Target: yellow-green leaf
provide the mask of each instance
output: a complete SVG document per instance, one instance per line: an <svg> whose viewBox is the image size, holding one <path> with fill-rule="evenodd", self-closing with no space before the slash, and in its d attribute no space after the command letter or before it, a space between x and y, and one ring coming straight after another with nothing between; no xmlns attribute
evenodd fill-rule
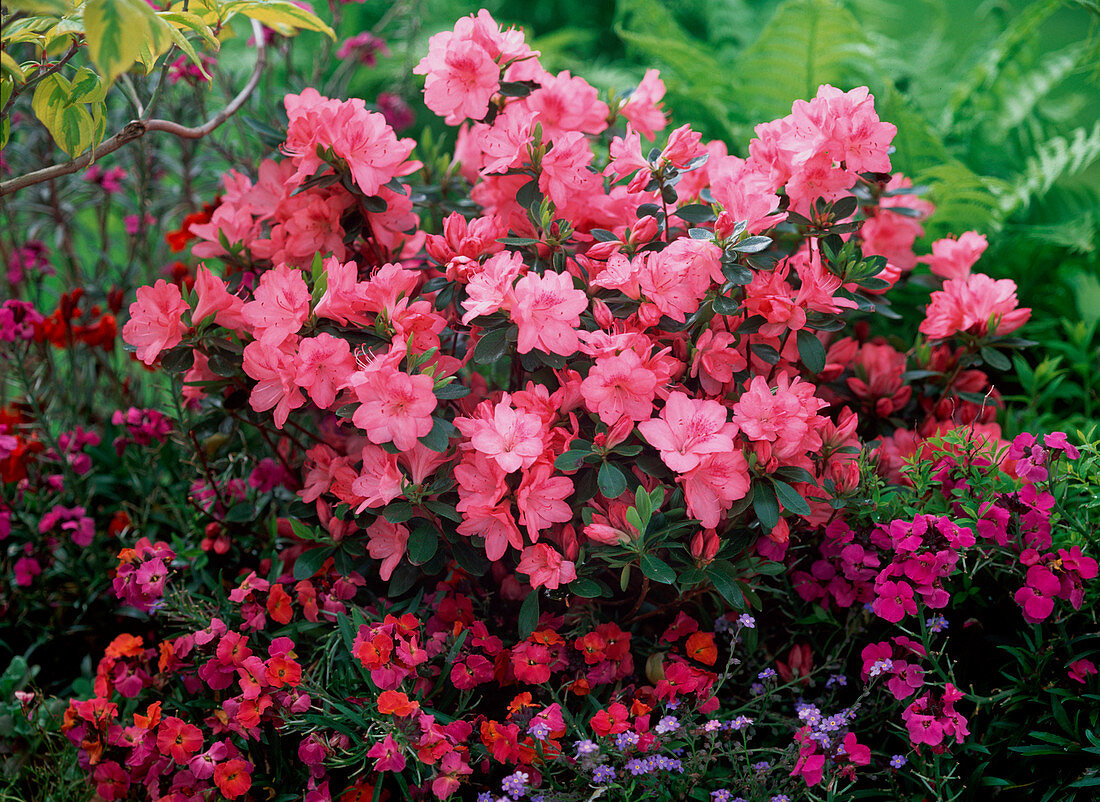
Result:
<svg viewBox="0 0 1100 802"><path fill-rule="evenodd" d="M284 0L268 0L261 2L247 1L225 4L223 11L242 14L258 21L284 35L291 33L299 29L323 32L335 41L336 36L333 30L317 16Z"/></svg>
<svg viewBox="0 0 1100 802"><path fill-rule="evenodd" d="M175 27L181 29L189 29L198 34L215 52L220 48L220 43L213 31L199 15L193 13L177 11L157 12L157 16L165 20Z"/></svg>
<svg viewBox="0 0 1100 802"><path fill-rule="evenodd" d="M160 55L171 45L170 26L156 16L145 0L89 0L84 11L85 35L92 59L109 84L140 60L149 70Z"/></svg>
<svg viewBox="0 0 1100 802"><path fill-rule="evenodd" d="M171 25L167 25L166 28L172 40L188 57L199 69L203 77L209 80L210 76L205 69L201 59L182 31Z"/></svg>
<svg viewBox="0 0 1100 802"><path fill-rule="evenodd" d="M32 101L32 108L38 118L48 130L58 146L70 156L75 157L92 145L96 127L89 112L81 102L72 100L72 84L61 75L55 73L44 78L36 88Z"/></svg>
<svg viewBox="0 0 1100 802"><path fill-rule="evenodd" d="M61 16L71 11L73 7L71 0L4 0L4 6L10 10L17 11L38 15L54 15Z"/></svg>
<svg viewBox="0 0 1100 802"><path fill-rule="evenodd" d="M26 78L24 71L12 56L6 52L0 51L0 69L2 73L21 83L25 82Z"/></svg>

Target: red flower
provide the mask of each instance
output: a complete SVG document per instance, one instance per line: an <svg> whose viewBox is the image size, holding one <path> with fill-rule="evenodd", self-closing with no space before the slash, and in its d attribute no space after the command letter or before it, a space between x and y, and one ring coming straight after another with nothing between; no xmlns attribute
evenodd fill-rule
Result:
<svg viewBox="0 0 1100 802"><path fill-rule="evenodd" d="M203 741L201 730L177 717L173 716L163 720L160 726L157 738L157 746L162 753L168 755L178 764L184 764L189 760L190 756L201 748Z"/></svg>
<svg viewBox="0 0 1100 802"><path fill-rule="evenodd" d="M235 758L215 766L214 781L221 792L227 799L234 799L248 791L251 786L251 765L242 759Z"/></svg>

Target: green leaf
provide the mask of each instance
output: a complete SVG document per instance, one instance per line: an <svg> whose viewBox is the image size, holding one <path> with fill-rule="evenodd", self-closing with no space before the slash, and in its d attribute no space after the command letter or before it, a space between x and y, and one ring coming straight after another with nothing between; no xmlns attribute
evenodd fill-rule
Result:
<svg viewBox="0 0 1100 802"><path fill-rule="evenodd" d="M659 558L652 554L646 553L641 556L640 565L643 575L654 581L664 584L671 584L675 582L676 578L676 573L673 568Z"/></svg>
<svg viewBox="0 0 1100 802"><path fill-rule="evenodd" d="M739 583L730 576L719 570L713 570L713 563L707 573L707 577L722 597L730 604L731 608L738 611L748 609L748 605Z"/></svg>
<svg viewBox="0 0 1100 802"><path fill-rule="evenodd" d="M36 88L32 100L32 109L51 135L58 146L69 155L75 157L92 145L95 132L95 126L91 115L79 98L74 99L70 82L57 72L43 79Z"/></svg>
<svg viewBox="0 0 1100 802"><path fill-rule="evenodd" d="M1008 358L1002 353L991 347L986 346L981 348L980 353L983 360L992 368L1002 371L1006 371L1011 368L1011 364Z"/></svg>
<svg viewBox="0 0 1100 802"><path fill-rule="evenodd" d="M419 442L432 451L439 453L443 453L448 449L451 435L455 433L455 428L453 424L437 416L433 416L433 426L430 432L426 435L420 438Z"/></svg>
<svg viewBox="0 0 1100 802"><path fill-rule="evenodd" d="M537 628L540 615L538 597L539 593L538 589L533 589L524 600L519 611L519 634L521 638L526 638Z"/></svg>
<svg viewBox="0 0 1100 802"><path fill-rule="evenodd" d="M716 219L712 208L709 204L691 204L680 207L671 214L689 223L702 223L712 221Z"/></svg>
<svg viewBox="0 0 1100 802"><path fill-rule="evenodd" d="M759 481L753 484L753 509L765 532L770 531L777 525L779 518L779 509L776 494L771 485L764 481Z"/></svg>
<svg viewBox="0 0 1100 802"><path fill-rule="evenodd" d="M574 595L584 598L596 598L601 596L603 592L601 585L593 580L581 577L579 577L567 586Z"/></svg>
<svg viewBox="0 0 1100 802"><path fill-rule="evenodd" d="M170 25L157 17L145 0L89 0L84 9L84 23L86 42L93 62L109 84L119 75L127 71L137 62L146 58L142 52L158 55L171 45Z"/></svg>
<svg viewBox="0 0 1100 802"><path fill-rule="evenodd" d="M410 563L419 566L430 561L435 555L439 546L439 539L434 527L426 523L416 527L410 532L406 547Z"/></svg>
<svg viewBox="0 0 1100 802"><path fill-rule="evenodd" d="M333 548L314 548L301 553L295 560L293 571L294 579L299 580L308 579L318 572L326 559L332 554Z"/></svg>
<svg viewBox="0 0 1100 802"><path fill-rule="evenodd" d="M507 349L507 328L499 328L483 332L474 348L473 355L473 361L477 364L491 364L501 359Z"/></svg>
<svg viewBox="0 0 1100 802"><path fill-rule="evenodd" d="M451 400L463 398L470 394L470 389L457 381L435 388L434 392L437 398L443 400Z"/></svg>
<svg viewBox="0 0 1100 802"><path fill-rule="evenodd" d="M557 470L569 472L577 469L584 458L590 452L571 450L565 452L557 457L554 464Z"/></svg>
<svg viewBox="0 0 1100 802"><path fill-rule="evenodd" d="M826 364L826 351L820 340L810 331L806 329L802 329L797 332L797 345L801 361L811 373L817 374L822 372Z"/></svg>
<svg viewBox="0 0 1100 802"><path fill-rule="evenodd" d="M613 499L617 498L625 491L627 486L626 479L621 470L613 464L605 462L599 470L598 477L598 485L601 493L608 499Z"/></svg>
<svg viewBox="0 0 1100 802"><path fill-rule="evenodd" d="M810 515L810 508L808 503L795 489L785 482L773 478L772 485L778 500L783 506L787 510L800 515Z"/></svg>
<svg viewBox="0 0 1100 802"><path fill-rule="evenodd" d="M717 314L726 316L735 315L739 311L740 306L737 300L724 295L718 295L713 299L712 306L713 311Z"/></svg>

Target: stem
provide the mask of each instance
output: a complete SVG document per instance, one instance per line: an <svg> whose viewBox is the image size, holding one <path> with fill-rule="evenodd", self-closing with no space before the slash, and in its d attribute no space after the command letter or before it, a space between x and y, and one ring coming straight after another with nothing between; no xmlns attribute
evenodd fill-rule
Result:
<svg viewBox="0 0 1100 802"><path fill-rule="evenodd" d="M257 57L253 71L246 85L230 103L201 126L187 127L175 122L161 119L133 120L125 125L123 129L97 147L66 163L53 165L0 183L0 198L23 188L82 170L97 158L111 153L152 131L168 133L182 139L200 139L212 133L243 106L257 86L267 61L267 53L260 24L253 20L252 25L257 44Z"/></svg>
<svg viewBox="0 0 1100 802"><path fill-rule="evenodd" d="M48 76L57 72L75 56L79 49L78 43L74 41L67 52L56 62L52 64L18 89L14 89L8 100L0 111L0 115L6 115L19 96L27 92Z"/></svg>

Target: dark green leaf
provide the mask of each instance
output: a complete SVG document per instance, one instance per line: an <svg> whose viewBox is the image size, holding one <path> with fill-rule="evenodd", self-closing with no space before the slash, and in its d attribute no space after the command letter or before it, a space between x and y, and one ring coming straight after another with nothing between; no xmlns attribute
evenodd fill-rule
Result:
<svg viewBox="0 0 1100 802"><path fill-rule="evenodd" d="M583 451L570 450L565 452L557 457L554 464L556 469L562 471L572 471L577 469L584 458L589 452Z"/></svg>
<svg viewBox="0 0 1100 802"><path fill-rule="evenodd" d="M716 219L712 207L707 204L689 204L681 207L671 214L676 216L689 223L703 223L712 221Z"/></svg>
<svg viewBox="0 0 1100 802"><path fill-rule="evenodd" d="M410 534L406 545L409 561L415 565L422 565L430 561L436 554L439 544L439 539L434 527L426 523L414 528Z"/></svg>
<svg viewBox="0 0 1100 802"><path fill-rule="evenodd" d="M775 479L773 485L777 499L782 504L785 509L800 515L810 515L810 508L808 503L795 489L785 482Z"/></svg>
<svg viewBox="0 0 1100 802"><path fill-rule="evenodd" d="M470 389L457 381L455 381L435 389L435 394L438 399L445 400L449 400L462 398L470 394Z"/></svg>
<svg viewBox="0 0 1100 802"><path fill-rule="evenodd" d="M676 573L669 565L659 558L654 555L646 553L641 556L640 565L643 574L651 580L664 584L672 584L676 579Z"/></svg>
<svg viewBox="0 0 1100 802"><path fill-rule="evenodd" d="M608 499L613 499L617 498L625 491L627 486L626 479L621 470L614 464L605 462L599 470L598 479L598 485L601 493Z"/></svg>
<svg viewBox="0 0 1100 802"><path fill-rule="evenodd" d="M579 577L567 586L573 594L583 598L596 598L601 596L603 591L599 583L590 579Z"/></svg>
<svg viewBox="0 0 1100 802"><path fill-rule="evenodd" d="M539 593L538 589L533 589L527 596L521 606L519 614L519 634L521 638L526 638L537 628L540 614L538 597Z"/></svg>
<svg viewBox="0 0 1100 802"><path fill-rule="evenodd" d="M1005 355L993 348L988 346L981 348L980 355L989 366L997 370L1005 371L1011 369L1011 364L1009 360Z"/></svg>
<svg viewBox="0 0 1100 802"><path fill-rule="evenodd" d="M477 364L491 364L502 358L507 350L507 327L490 330L482 333L473 351L473 361Z"/></svg>
<svg viewBox="0 0 1100 802"><path fill-rule="evenodd" d="M797 332L797 343L800 359L811 373L820 373L826 365L826 351L820 340L810 331L803 329Z"/></svg>
<svg viewBox="0 0 1100 802"><path fill-rule="evenodd" d="M712 302L712 308L716 314L728 316L737 314L740 308L739 303L734 299L724 295L717 295Z"/></svg>
<svg viewBox="0 0 1100 802"><path fill-rule="evenodd" d="M295 560L293 572L295 580L304 580L314 576L332 552L332 548L317 548L302 552Z"/></svg>
<svg viewBox="0 0 1100 802"><path fill-rule="evenodd" d="M759 481L753 485L753 507L759 521L765 531L771 531L779 521L779 510L776 494L771 485L763 481Z"/></svg>

